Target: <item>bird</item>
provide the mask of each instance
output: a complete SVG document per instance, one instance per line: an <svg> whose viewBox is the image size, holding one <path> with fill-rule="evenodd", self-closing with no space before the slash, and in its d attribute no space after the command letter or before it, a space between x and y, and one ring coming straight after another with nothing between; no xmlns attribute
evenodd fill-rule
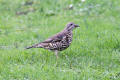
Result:
<svg viewBox="0 0 120 80"><path fill-rule="evenodd" d="M70 45L72 41L73 35L73 30L78 27L81 27L77 24L72 23L74 22L69 22L63 30L56 34L51 37L50 37L44 41L33 45L29 47L25 48L27 49L36 48L42 48L55 52L56 58L58 58L58 54L59 52L64 50L68 48Z"/></svg>

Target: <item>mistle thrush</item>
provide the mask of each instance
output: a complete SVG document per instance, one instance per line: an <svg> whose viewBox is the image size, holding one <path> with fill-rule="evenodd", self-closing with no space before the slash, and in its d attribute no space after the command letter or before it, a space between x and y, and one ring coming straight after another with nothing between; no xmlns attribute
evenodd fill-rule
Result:
<svg viewBox="0 0 120 80"><path fill-rule="evenodd" d="M51 37L44 41L34 45L26 48L26 49L35 48L42 48L50 50L55 52L56 58L58 58L58 52L66 49L69 47L72 41L73 35L72 31L74 30L72 29L79 27L79 25L75 24L72 22L71 22L67 24L65 28L65 29Z"/></svg>

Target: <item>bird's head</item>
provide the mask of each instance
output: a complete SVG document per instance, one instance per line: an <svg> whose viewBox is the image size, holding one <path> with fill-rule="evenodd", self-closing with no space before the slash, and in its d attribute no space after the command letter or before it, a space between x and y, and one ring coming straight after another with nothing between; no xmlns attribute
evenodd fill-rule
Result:
<svg viewBox="0 0 120 80"><path fill-rule="evenodd" d="M73 28L81 27L79 25L75 24L72 22L71 22L67 24L65 29L70 31L71 30L75 29Z"/></svg>

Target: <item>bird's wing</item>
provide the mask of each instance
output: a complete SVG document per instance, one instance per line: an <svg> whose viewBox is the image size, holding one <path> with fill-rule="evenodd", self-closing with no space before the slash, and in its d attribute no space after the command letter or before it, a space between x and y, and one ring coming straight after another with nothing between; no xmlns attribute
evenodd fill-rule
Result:
<svg viewBox="0 0 120 80"><path fill-rule="evenodd" d="M64 36L64 33L59 33L49 38L43 42L41 43L49 43L54 42L58 42L62 40Z"/></svg>
<svg viewBox="0 0 120 80"><path fill-rule="evenodd" d="M61 40L65 37L65 33L63 32L61 32L51 37L44 41L34 45L26 48L26 49L33 48L43 48L44 46L44 48L48 46L50 42L51 43L58 42L63 41Z"/></svg>

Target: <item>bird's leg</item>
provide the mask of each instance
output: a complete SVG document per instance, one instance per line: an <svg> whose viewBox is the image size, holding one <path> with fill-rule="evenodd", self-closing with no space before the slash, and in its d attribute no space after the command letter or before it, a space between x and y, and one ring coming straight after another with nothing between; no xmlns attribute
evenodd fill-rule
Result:
<svg viewBox="0 0 120 80"><path fill-rule="evenodd" d="M58 51L56 49L55 54L55 55L58 60Z"/></svg>

